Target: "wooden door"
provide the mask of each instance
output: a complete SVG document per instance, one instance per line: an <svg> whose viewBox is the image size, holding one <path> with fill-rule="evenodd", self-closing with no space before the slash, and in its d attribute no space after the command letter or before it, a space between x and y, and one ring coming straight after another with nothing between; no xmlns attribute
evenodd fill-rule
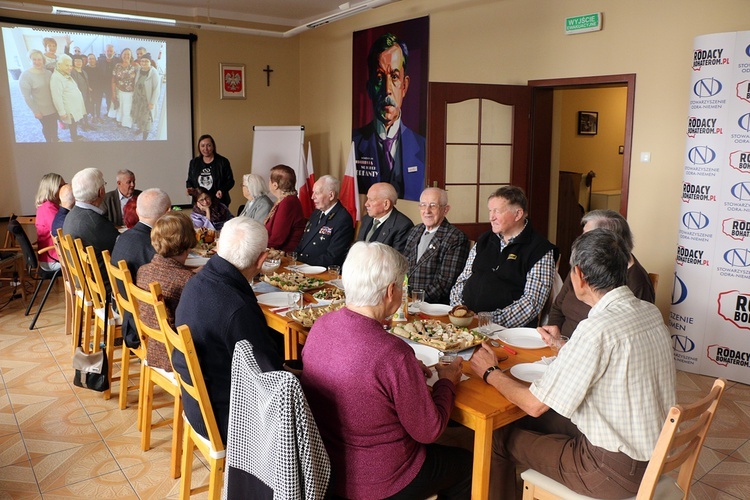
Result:
<svg viewBox="0 0 750 500"><path fill-rule="evenodd" d="M448 190L451 208L447 218L473 241L490 228L487 201L490 194L502 185L517 185L530 194L530 138L532 101L530 87L524 86L445 83L429 83L427 184Z"/></svg>

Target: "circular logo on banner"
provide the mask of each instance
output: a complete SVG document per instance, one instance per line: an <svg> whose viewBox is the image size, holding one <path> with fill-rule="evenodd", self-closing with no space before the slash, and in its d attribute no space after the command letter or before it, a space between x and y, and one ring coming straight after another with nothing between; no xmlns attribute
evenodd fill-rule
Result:
<svg viewBox="0 0 750 500"><path fill-rule="evenodd" d="M730 189L730 192L734 198L740 201L750 201L750 183L746 182L735 183Z"/></svg>
<svg viewBox="0 0 750 500"><path fill-rule="evenodd" d="M749 58L750 56L750 45L748 45L745 50L746 54L746 56L747 54Z"/></svg>
<svg viewBox="0 0 750 500"><path fill-rule="evenodd" d="M705 78L697 81L693 87L693 91L696 96L703 98L716 96L719 92L720 93L723 87L720 81L714 78Z"/></svg>
<svg viewBox="0 0 750 500"><path fill-rule="evenodd" d="M688 294L688 290L686 285L684 281L680 279L676 272L673 287L671 304L676 305L681 303L687 298Z"/></svg>
<svg viewBox="0 0 750 500"><path fill-rule="evenodd" d="M738 120L738 124L741 128L747 132L750 132L750 113L746 113L746 114L741 116Z"/></svg>
<svg viewBox="0 0 750 500"><path fill-rule="evenodd" d="M729 265L733 267L740 267L742 268L750 266L750 250L741 248L735 248L729 250L724 253L723 257L725 262Z"/></svg>
<svg viewBox="0 0 750 500"><path fill-rule="evenodd" d="M688 229L695 230L699 230L703 229L708 226L709 222L709 218L701 212L697 211L690 211L692 212L687 212L683 215L682 220L683 226Z"/></svg>
<svg viewBox="0 0 750 500"><path fill-rule="evenodd" d="M684 335L672 335L671 337L673 350L685 353L693 351L695 348L695 343L688 337Z"/></svg>
<svg viewBox="0 0 750 500"><path fill-rule="evenodd" d="M691 163L695 165L705 165L711 163L716 158L716 154L714 150L707 146L695 146L688 151L688 158Z"/></svg>

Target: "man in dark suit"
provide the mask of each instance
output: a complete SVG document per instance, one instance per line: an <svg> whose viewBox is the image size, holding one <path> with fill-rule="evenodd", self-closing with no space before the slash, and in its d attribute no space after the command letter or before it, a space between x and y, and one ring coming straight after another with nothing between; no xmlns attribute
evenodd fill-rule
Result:
<svg viewBox="0 0 750 500"><path fill-rule="evenodd" d="M101 254L104 249L112 251L119 233L115 226L104 215L100 206L105 194L105 182L102 172L96 168L87 168L76 173L71 182L76 203L65 219L63 226L63 234L70 234L73 239L81 238L84 247L93 246L98 260L100 270L108 291L110 291L108 276Z"/></svg>
<svg viewBox="0 0 750 500"><path fill-rule="evenodd" d="M155 252L151 242L151 230L156 220L170 209L171 201L167 193L156 187L145 191L138 197L136 211L140 221L133 227L125 232L118 238L111 255L112 263L116 264L121 260L125 260L134 281L141 266L151 262ZM131 313L123 312L123 336L128 347L138 347L140 342ZM124 294L126 290L120 290Z"/></svg>
<svg viewBox="0 0 750 500"><path fill-rule="evenodd" d="M373 44L368 55L368 66L369 78L367 84L367 90L373 106L375 119L363 127L353 131L353 140L355 144L358 181L361 194L375 183L387 182L393 185L399 197L410 200L418 200L425 184L425 138L408 128L401 120L402 102L407 93L409 85L409 77L406 73L409 53L405 43L390 33L381 36Z"/></svg>
<svg viewBox="0 0 750 500"><path fill-rule="evenodd" d="M97 61L97 66L107 79L107 81L111 81L114 69L117 64L121 62L120 57L116 56L114 45L108 43L105 48L105 53L100 55ZM102 89L106 100L107 110L106 116L109 111L112 104L112 84L108 85L104 85Z"/></svg>
<svg viewBox="0 0 750 500"><path fill-rule="evenodd" d="M106 193L102 205L106 216L115 226L119 227L124 226L123 217L123 210L128 201L134 196L138 196L142 191L135 189L135 177L134 172L124 169L117 172L117 185L116 189Z"/></svg>
<svg viewBox="0 0 750 500"><path fill-rule="evenodd" d="M339 202L338 198L340 183L334 176L324 175L314 183L312 198L316 208L311 215L297 249L299 260L307 264L324 266L335 265L342 265L353 239L354 231L352 218L344 206Z"/></svg>
<svg viewBox="0 0 750 500"><path fill-rule="evenodd" d="M448 304L451 289L463 268L469 252L469 241L464 233L449 223L445 217L450 208L446 191L438 188L426 188L421 196L419 206L422 223L417 225L409 232L404 253L410 263L408 275L410 292L414 289L425 289L425 302Z"/></svg>
<svg viewBox="0 0 750 500"><path fill-rule="evenodd" d="M363 216L357 241L380 242L390 246L402 253L406 244L407 236L413 224L411 220L395 208L397 200L397 193L390 183L376 183L368 191L365 206L367 214Z"/></svg>

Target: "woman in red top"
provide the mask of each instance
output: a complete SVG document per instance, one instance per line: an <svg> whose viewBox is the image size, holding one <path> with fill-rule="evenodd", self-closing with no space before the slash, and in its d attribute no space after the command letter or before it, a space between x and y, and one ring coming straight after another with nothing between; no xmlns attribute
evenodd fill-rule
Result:
<svg viewBox="0 0 750 500"><path fill-rule="evenodd" d="M277 200L265 220L265 226L268 232L268 247L284 251L294 251L302 237L306 222L295 187L296 183L296 176L293 169L285 165L277 165L270 170L269 191L275 196Z"/></svg>
<svg viewBox="0 0 750 500"><path fill-rule="evenodd" d="M51 229L52 223L59 209L59 190L65 183L64 179L58 173L48 173L42 177L35 200L37 208L35 223L37 234L37 241L39 250L40 249L54 246L51 233ZM38 259L42 268L48 270L55 270L60 268L59 258L54 248L49 251L38 255Z"/></svg>

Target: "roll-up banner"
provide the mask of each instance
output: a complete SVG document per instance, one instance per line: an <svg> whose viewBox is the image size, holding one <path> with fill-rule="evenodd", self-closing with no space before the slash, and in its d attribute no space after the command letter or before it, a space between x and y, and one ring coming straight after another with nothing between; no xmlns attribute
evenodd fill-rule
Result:
<svg viewBox="0 0 750 500"><path fill-rule="evenodd" d="M685 128L687 134L678 243L669 324L677 369L750 383L750 31L699 36L695 39L692 62L692 76L689 107Z"/></svg>

